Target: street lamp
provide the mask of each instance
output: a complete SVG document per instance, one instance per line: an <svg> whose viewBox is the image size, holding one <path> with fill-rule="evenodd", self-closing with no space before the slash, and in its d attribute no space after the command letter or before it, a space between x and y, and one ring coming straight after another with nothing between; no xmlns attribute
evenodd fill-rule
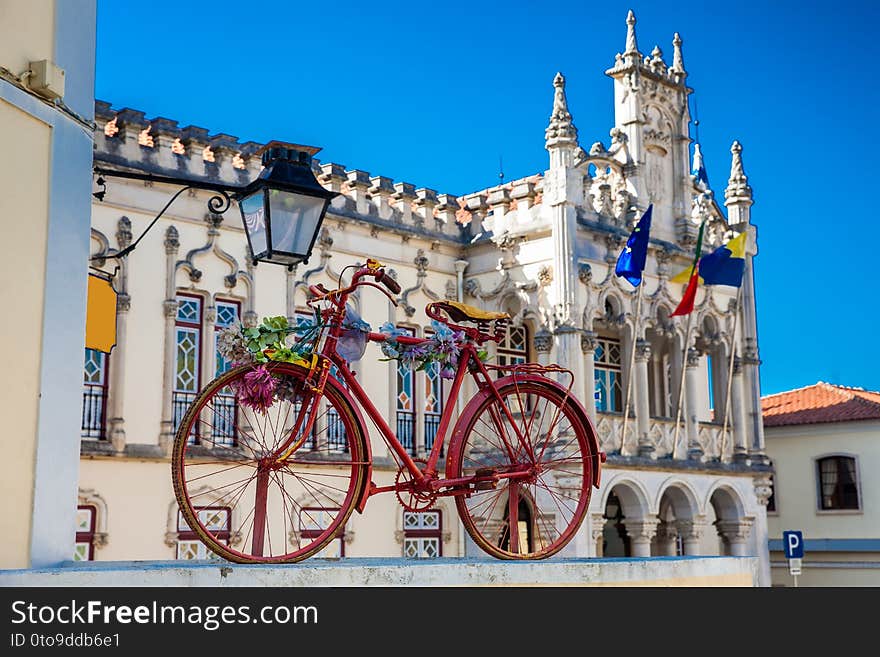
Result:
<svg viewBox="0 0 880 657"><path fill-rule="evenodd" d="M254 262L267 262L291 267L308 259L322 223L328 204L338 193L327 190L319 184L311 168L312 155L319 149L273 141L262 148L262 163L264 168L258 178L236 193L234 198L238 201L246 234Z"/></svg>
<svg viewBox="0 0 880 657"><path fill-rule="evenodd" d="M338 193L327 190L317 181L311 168L312 156L321 149L273 141L261 148L263 169L258 178L242 188L209 181L191 180L137 172L120 171L98 167L94 169L102 189L93 195L101 201L106 193L105 177L133 179L183 186L171 198L138 238L126 248L116 254L96 256L92 259L122 258L130 253L176 199L187 189L201 189L216 192L208 201L209 210L216 214L224 214L229 208L233 199L238 202L253 262L268 262L291 267L308 260L320 229L329 203Z"/></svg>

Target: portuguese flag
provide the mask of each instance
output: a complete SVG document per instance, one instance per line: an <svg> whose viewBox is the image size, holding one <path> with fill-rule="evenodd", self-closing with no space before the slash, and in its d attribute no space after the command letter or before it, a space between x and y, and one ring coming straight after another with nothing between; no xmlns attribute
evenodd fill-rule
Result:
<svg viewBox="0 0 880 657"><path fill-rule="evenodd" d="M697 239L697 243L695 257L691 269L688 282L682 300L673 312L668 316L682 316L687 315L693 311L699 279L698 265L700 260L703 235L704 234L705 220L700 226Z"/></svg>

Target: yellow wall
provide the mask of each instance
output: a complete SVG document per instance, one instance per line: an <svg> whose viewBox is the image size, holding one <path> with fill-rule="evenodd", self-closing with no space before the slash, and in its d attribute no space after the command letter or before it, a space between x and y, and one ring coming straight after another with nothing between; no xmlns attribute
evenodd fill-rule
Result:
<svg viewBox="0 0 880 657"><path fill-rule="evenodd" d="M54 58L54 30L55 0L0 0L0 22L3 32L0 42L0 65L19 75L27 69L29 62Z"/></svg>
<svg viewBox="0 0 880 657"><path fill-rule="evenodd" d="M0 238L3 244L16 246L6 249L0 261L0 275L3 303L7 321L0 323L0 339L5 346L4 364L7 373L15 372L15 376L3 376L0 385L0 400L4 422L4 458L0 460L0 496L9 503L5 504L4 521L6 539L0 542L0 567L21 567L29 565L30 526L33 504L33 480L40 378L41 330L43 314L45 265L48 212L51 128L0 99L0 134L8 157L0 158L0 178L3 182L3 190L0 194ZM4 3L0 6L5 13L9 4L27 8L28 3ZM9 46L4 33L0 53L5 53ZM0 14L0 24L8 25ZM4 30L10 36L16 30ZM14 156L26 153L27 157Z"/></svg>

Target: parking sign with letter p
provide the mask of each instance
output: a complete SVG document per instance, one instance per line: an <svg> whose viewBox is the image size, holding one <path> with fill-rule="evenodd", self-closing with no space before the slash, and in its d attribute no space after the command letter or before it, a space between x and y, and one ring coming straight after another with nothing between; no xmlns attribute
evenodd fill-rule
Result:
<svg viewBox="0 0 880 657"><path fill-rule="evenodd" d="M799 559L803 558L804 549L802 531L783 531L783 544L785 555L787 559Z"/></svg>

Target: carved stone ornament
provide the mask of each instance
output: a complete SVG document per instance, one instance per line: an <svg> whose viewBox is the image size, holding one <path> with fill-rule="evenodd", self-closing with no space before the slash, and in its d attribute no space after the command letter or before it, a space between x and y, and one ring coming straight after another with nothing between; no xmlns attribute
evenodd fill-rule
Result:
<svg viewBox="0 0 880 657"><path fill-rule="evenodd" d="M535 351L539 353L548 353L552 350L553 337L551 333L544 328L541 328L535 335L533 340Z"/></svg>
<svg viewBox="0 0 880 657"><path fill-rule="evenodd" d="M687 367L691 367L691 368L699 366L701 355L702 355L700 351L692 347L690 347L687 352Z"/></svg>
<svg viewBox="0 0 880 657"><path fill-rule="evenodd" d="M635 361L649 361L652 352L650 343L641 339L636 341L635 350Z"/></svg>
<svg viewBox="0 0 880 657"><path fill-rule="evenodd" d="M552 266L546 265L541 267L538 273L538 278L539 284L543 287L549 286L553 279L553 271Z"/></svg>
<svg viewBox="0 0 880 657"><path fill-rule="evenodd" d="M583 331L580 340L582 352L585 354L594 354L595 350L598 345L597 334L592 331Z"/></svg>
<svg viewBox="0 0 880 657"><path fill-rule="evenodd" d="M593 276L592 271L590 264L586 263L581 263L578 268L578 279L582 284L587 285L591 282Z"/></svg>

